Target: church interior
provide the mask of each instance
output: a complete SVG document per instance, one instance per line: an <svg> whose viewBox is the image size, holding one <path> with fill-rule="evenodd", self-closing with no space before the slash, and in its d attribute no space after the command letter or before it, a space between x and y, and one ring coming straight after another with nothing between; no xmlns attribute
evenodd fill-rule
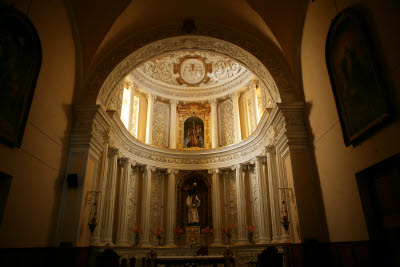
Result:
<svg viewBox="0 0 400 267"><path fill-rule="evenodd" d="M372 0L221 0L215 1L107 0L4 0L0 5L0 51L2 77L0 125L0 266L320 266L400 266L400 197L396 191L400 186L400 52L400 3L395 0L376 1ZM19 30L13 32L7 19L24 23L34 37L31 44ZM14 54L25 61L17 64L20 76L14 76ZM12 33L16 36L18 50L9 47ZM24 99L23 109L14 105L13 99ZM34 63L27 61L18 51L25 51ZM10 128L15 117L19 124Z"/></svg>

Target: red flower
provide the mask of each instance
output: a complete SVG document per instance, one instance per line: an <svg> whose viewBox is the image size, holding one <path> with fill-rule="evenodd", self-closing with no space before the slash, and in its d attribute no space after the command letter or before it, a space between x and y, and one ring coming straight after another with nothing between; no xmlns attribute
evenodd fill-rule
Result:
<svg viewBox="0 0 400 267"><path fill-rule="evenodd" d="M228 235L229 234L233 231L234 226L232 223L230 227L227 223L226 226L222 226L222 231L226 234Z"/></svg>
<svg viewBox="0 0 400 267"><path fill-rule="evenodd" d="M141 224L138 228L138 226L133 227L132 230L134 234L140 234L140 233L142 229Z"/></svg>
<svg viewBox="0 0 400 267"><path fill-rule="evenodd" d="M156 226L156 227L152 229L153 234L157 236L157 237L161 237L161 236L164 231L164 229L160 226Z"/></svg>
<svg viewBox="0 0 400 267"><path fill-rule="evenodd" d="M179 225L174 229L174 233L178 235L179 236L183 235L183 227L182 229Z"/></svg>
<svg viewBox="0 0 400 267"><path fill-rule="evenodd" d="M208 236L213 234L213 229L209 229L211 228L208 226L206 228L205 226L202 230L201 228L202 235L203 234Z"/></svg>
<svg viewBox="0 0 400 267"><path fill-rule="evenodd" d="M256 229L256 223L252 224L254 225L246 225L246 230L247 228L248 233L254 233Z"/></svg>

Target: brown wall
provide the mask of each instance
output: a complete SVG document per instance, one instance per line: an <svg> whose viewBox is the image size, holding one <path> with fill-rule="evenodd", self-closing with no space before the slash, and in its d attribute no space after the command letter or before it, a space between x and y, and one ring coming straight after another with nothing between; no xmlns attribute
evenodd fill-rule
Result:
<svg viewBox="0 0 400 267"><path fill-rule="evenodd" d="M3 219L0 226L0 247L27 247L34 246L38 247L51 245L53 241L58 208L59 208L60 182L64 175L71 117L71 109L75 80L75 51L71 28L68 16L62 1L22 1L16 1L16 7L26 14L29 10L28 16L37 30L42 45L42 64L21 147L12 149L0 144L0 170L12 176L12 180Z"/></svg>
<svg viewBox="0 0 400 267"><path fill-rule="evenodd" d="M400 122L397 120L371 136L356 147L344 145L343 137L325 61L325 42L332 19L342 10L349 5L359 7L366 14L368 26L371 32L380 62L385 81L388 85L388 91L393 103L399 103L400 97L400 56L398 49L400 42L398 31L400 27L400 17L398 16L400 9L398 1L345 1L323 0L310 2L307 10L304 27L301 52L303 84L306 104L308 108L312 139L320 181L330 237L330 241L335 242L345 241L368 240L368 234L355 177L355 173L364 169L400 151ZM400 113L398 107L397 117Z"/></svg>

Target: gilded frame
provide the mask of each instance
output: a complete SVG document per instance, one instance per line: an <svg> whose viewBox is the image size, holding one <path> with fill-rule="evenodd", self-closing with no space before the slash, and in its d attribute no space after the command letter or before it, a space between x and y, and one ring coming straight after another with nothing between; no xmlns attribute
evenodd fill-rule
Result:
<svg viewBox="0 0 400 267"><path fill-rule="evenodd" d="M178 137L178 149L185 150L198 150L211 149L211 146L209 130L209 122L210 104L205 104L192 103L188 104L182 104L178 105L179 124ZM184 148L184 123L186 119L193 116L198 116L204 123L204 147L201 148L199 147Z"/></svg>

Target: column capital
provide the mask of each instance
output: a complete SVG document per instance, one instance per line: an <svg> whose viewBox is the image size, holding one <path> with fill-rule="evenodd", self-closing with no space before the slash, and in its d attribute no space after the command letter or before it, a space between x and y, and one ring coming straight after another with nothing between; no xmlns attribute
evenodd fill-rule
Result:
<svg viewBox="0 0 400 267"><path fill-rule="evenodd" d="M149 102L151 102L149 101L154 102L155 98L155 96L153 94L149 93L148 94L146 97L147 101Z"/></svg>
<svg viewBox="0 0 400 267"><path fill-rule="evenodd" d="M156 169L156 167L148 165L146 165L146 170L149 171L155 171Z"/></svg>
<svg viewBox="0 0 400 267"><path fill-rule="evenodd" d="M110 156L118 156L119 154L119 149L114 147L109 147L109 151L108 152Z"/></svg>
<svg viewBox="0 0 400 267"><path fill-rule="evenodd" d="M234 100L238 100L240 95L240 92L238 91L233 92L235 93L230 94L230 97Z"/></svg>
<svg viewBox="0 0 400 267"><path fill-rule="evenodd" d="M208 101L211 105L211 106L216 105L217 105L218 101L216 98L214 99L212 99Z"/></svg>
<svg viewBox="0 0 400 267"><path fill-rule="evenodd" d="M276 152L276 147L274 146L268 146L265 148L266 154L275 154Z"/></svg>
<svg viewBox="0 0 400 267"><path fill-rule="evenodd" d="M178 104L178 100L172 99L170 101L170 106L176 106Z"/></svg>
<svg viewBox="0 0 400 267"><path fill-rule="evenodd" d="M133 160L129 158L125 157L121 157L119 160L119 164L125 167L125 166L129 166L130 165L135 166L136 164L137 163Z"/></svg>
<svg viewBox="0 0 400 267"><path fill-rule="evenodd" d="M128 90L133 88L134 87L134 83L129 81L125 81L124 86L124 87L128 89Z"/></svg>
<svg viewBox="0 0 400 267"><path fill-rule="evenodd" d="M174 175L178 173L180 171L176 169L167 169L167 173L170 174L174 174Z"/></svg>
<svg viewBox="0 0 400 267"><path fill-rule="evenodd" d="M209 169L208 172L210 174L216 173L217 174L221 173L221 170L217 168L218 169Z"/></svg>
<svg viewBox="0 0 400 267"><path fill-rule="evenodd" d="M243 164L239 163L240 164L236 164L232 166L231 165L231 170L238 170L236 169L242 170L243 168Z"/></svg>
<svg viewBox="0 0 400 267"><path fill-rule="evenodd" d="M109 144L110 142L110 129L106 129L108 130L104 130L103 133L103 140L104 144Z"/></svg>
<svg viewBox="0 0 400 267"><path fill-rule="evenodd" d="M258 84L258 80L256 79L252 79L249 83L250 88L256 89Z"/></svg>

